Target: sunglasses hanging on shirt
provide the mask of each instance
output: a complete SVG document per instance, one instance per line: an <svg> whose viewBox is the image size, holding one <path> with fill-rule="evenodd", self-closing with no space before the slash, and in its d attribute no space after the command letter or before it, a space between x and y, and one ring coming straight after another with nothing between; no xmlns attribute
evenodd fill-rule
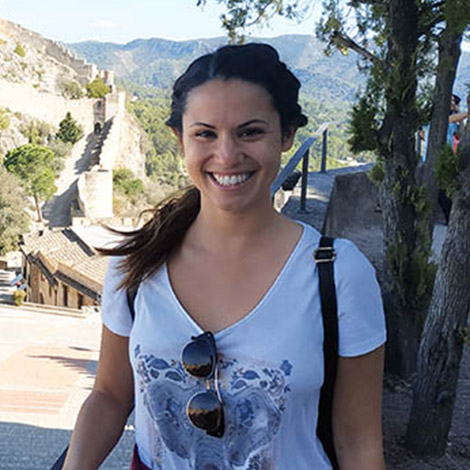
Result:
<svg viewBox="0 0 470 470"><path fill-rule="evenodd" d="M186 372L195 377L206 380L206 391L197 393L191 397L186 406L186 414L190 422L196 427L206 431L207 434L216 437L222 437L224 432L224 424L223 403L220 394L218 383L218 367L216 346L214 337L211 332L206 332L196 337L192 337L192 341L185 346L182 352L182 364ZM212 380L214 383L215 392L210 386Z"/></svg>

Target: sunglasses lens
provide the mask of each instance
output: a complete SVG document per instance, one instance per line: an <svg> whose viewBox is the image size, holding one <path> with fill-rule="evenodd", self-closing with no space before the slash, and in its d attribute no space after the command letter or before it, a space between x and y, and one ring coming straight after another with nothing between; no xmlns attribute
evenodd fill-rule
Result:
<svg viewBox="0 0 470 470"><path fill-rule="evenodd" d="M218 399L216 394L212 391L208 391L199 393L193 396L188 403L187 408L187 413L188 417L194 426L209 431L214 431L221 428L223 417L221 404Z"/></svg>
<svg viewBox="0 0 470 470"><path fill-rule="evenodd" d="M204 337L202 338L197 338L185 347L182 354L182 360L183 366L188 373L194 376L204 378L209 378L213 375L216 359L209 341Z"/></svg>

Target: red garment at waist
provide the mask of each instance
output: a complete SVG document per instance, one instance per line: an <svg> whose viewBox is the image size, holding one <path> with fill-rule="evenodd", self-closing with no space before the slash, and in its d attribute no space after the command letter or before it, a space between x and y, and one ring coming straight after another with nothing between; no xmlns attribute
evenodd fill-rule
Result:
<svg viewBox="0 0 470 470"><path fill-rule="evenodd" d="M144 464L140 459L138 452L137 445L135 445L134 450L133 456L131 464L130 470L152 470Z"/></svg>

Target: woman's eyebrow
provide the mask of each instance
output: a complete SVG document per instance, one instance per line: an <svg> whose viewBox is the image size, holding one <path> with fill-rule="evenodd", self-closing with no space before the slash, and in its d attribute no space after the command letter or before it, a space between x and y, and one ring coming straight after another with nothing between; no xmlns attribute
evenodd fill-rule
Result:
<svg viewBox="0 0 470 470"><path fill-rule="evenodd" d="M243 128L253 124L268 124L268 122L264 120L260 119L252 119L250 120L245 122L237 126L237 128ZM212 125L202 122L197 122L191 123L190 127L203 126L211 129L215 129L216 127Z"/></svg>
<svg viewBox="0 0 470 470"><path fill-rule="evenodd" d="M200 122L196 122L192 124L191 123L190 127L201 126L207 127L208 128L215 129L215 126L206 123Z"/></svg>
<svg viewBox="0 0 470 470"><path fill-rule="evenodd" d="M248 126L252 124L268 124L268 122L264 120L260 119L253 119L239 125L238 128L242 128Z"/></svg>

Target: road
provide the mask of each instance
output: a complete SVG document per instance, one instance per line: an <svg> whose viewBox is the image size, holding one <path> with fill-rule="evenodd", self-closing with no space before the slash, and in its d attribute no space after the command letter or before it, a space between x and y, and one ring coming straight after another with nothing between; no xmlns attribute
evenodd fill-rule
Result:
<svg viewBox="0 0 470 470"><path fill-rule="evenodd" d="M98 356L101 326L99 313L94 313L85 318L80 318L24 311L17 307L0 304L0 469L5 470L48 470L68 441L80 406L92 387ZM119 444L101 468L107 470L128 469L133 443L133 427L129 425Z"/></svg>

